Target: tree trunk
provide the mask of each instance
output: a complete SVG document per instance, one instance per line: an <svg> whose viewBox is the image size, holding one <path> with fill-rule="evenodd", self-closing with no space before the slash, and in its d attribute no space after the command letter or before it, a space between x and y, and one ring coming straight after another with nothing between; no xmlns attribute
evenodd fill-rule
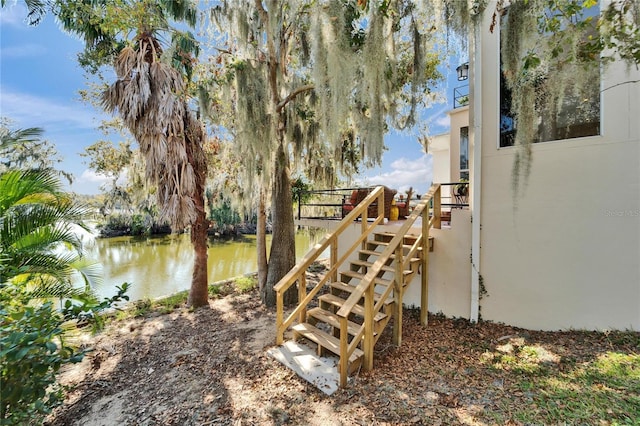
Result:
<svg viewBox="0 0 640 426"><path fill-rule="evenodd" d="M273 218L272 227L272 240L269 258L267 280L264 291L263 300L266 306L274 306L276 301L274 287L295 265L295 238L289 165L289 159L284 147L284 143L281 139L277 150L274 171L274 180L272 200L272 214ZM285 293L284 302L289 305L297 302L298 294L294 285Z"/></svg>
<svg viewBox="0 0 640 426"><path fill-rule="evenodd" d="M198 200L194 200L198 206L198 213L196 221L191 227L191 241L194 248L194 262L192 280L191 286L188 298L188 306L198 307L208 306L208 276L207 260L208 256L207 252L208 246L207 222L204 209L204 198L202 194Z"/></svg>
<svg viewBox="0 0 640 426"><path fill-rule="evenodd" d="M260 191L257 218L256 236L258 279L259 292L263 303L266 303L264 290L266 286L268 269L266 238L266 217L265 194L264 190L261 186Z"/></svg>
<svg viewBox="0 0 640 426"><path fill-rule="evenodd" d="M188 305L197 308L197 307L208 306L208 267L207 262L208 252L208 228L209 222L206 217L205 204L205 200L204 196L207 171L207 165L204 153L201 145L204 134L202 132L194 134L190 134L191 137L187 144L186 148L188 160L194 169L195 177L195 191L191 197L194 203L196 212L196 219L191 225L191 240L194 250L194 262L192 280L191 286L188 298Z"/></svg>

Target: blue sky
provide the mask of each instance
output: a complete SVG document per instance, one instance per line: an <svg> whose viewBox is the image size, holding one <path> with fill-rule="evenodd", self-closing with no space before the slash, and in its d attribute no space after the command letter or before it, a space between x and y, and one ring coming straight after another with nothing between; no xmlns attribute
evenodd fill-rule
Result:
<svg viewBox="0 0 640 426"><path fill-rule="evenodd" d="M84 158L79 155L86 147L102 139L108 139L96 128L105 114L80 101L78 91L86 87L84 72L77 63L76 57L83 47L82 41L61 31L52 16L48 16L36 27L30 27L23 21L26 14L24 5L10 2L0 11L0 115L14 120L14 128L41 127L45 130L44 137L54 144L64 160L59 167L73 174L76 178L70 189L80 194L97 194L104 179L87 169ZM355 181L367 184L383 184L402 191L412 186L420 193L424 193L431 182L432 171L432 160L430 155L425 154L417 139L417 130L411 135L391 133L385 140L389 149L384 154L382 167L366 170ZM446 113L451 107L451 102L434 105L426 119L430 135L448 132L449 122ZM459 85L453 71L443 86L443 94L449 98L454 87ZM452 62L451 69L455 70L457 63Z"/></svg>

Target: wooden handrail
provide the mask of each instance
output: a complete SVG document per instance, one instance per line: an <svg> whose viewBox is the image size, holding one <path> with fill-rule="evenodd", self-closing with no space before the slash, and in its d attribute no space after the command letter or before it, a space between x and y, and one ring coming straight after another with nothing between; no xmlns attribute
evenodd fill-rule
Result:
<svg viewBox="0 0 640 426"><path fill-rule="evenodd" d="M299 275L307 270L310 265L314 262L325 249L329 247L335 236L339 235L354 221L362 215L363 211L367 211L370 204L379 196L383 193L383 187L377 187L360 203L346 216L339 226L330 234L325 235L322 240L318 243L273 287L276 292L284 292L294 283ZM378 218L380 220L372 225L380 223L382 219Z"/></svg>
<svg viewBox="0 0 640 426"><path fill-rule="evenodd" d="M296 317L301 317L305 315L306 307L328 281L331 276L335 276L339 268L370 234L384 219L383 207L384 188L381 186L376 188L345 217L338 227L332 233L328 234L307 253L274 287L276 294L276 343L281 344L284 337L284 331L292 324ZM328 272L322 280L308 293L299 290L299 295L303 296L298 305L285 319L283 298L286 291L303 277L309 267L328 247L332 247L332 263ZM344 254L340 259L336 259L338 236L344 232L350 224L361 217L363 230L360 236ZM371 223L367 222L368 207L377 200L378 206L378 214Z"/></svg>
<svg viewBox="0 0 640 426"><path fill-rule="evenodd" d="M353 306L365 295L365 306L371 307L372 303L367 301L372 297L373 282L392 254L399 249L407 232L421 214L426 213L423 218L427 223L427 230L437 221L439 228L440 203L435 200L440 195L440 186L436 184L431 187L429 192L423 197L412 213L376 261L369 269L369 271L337 313L340 317L341 324L346 321ZM363 339L367 341L367 336L371 336L373 332L371 327L373 317L382 310L386 300L394 289L394 285L389 285L379 297L372 309L365 309L365 320L347 347L346 354L341 348L340 365L341 386L346 386L346 371L341 370ZM410 262L413 255L422 244L425 235L421 234L416 240L404 257L402 270L406 269L406 263ZM434 199L434 216L430 220L428 207L430 200ZM341 329L341 339L346 337L346 331ZM349 311L345 314L347 304L351 302ZM423 269L423 274L428 272ZM373 359L368 359L370 364ZM357 296L355 292L360 292Z"/></svg>
<svg viewBox="0 0 640 426"><path fill-rule="evenodd" d="M404 239L406 233L411 228L418 216L422 214L423 210L427 207L429 202L440 189L440 184L433 184L428 193L423 196L420 202L390 242L370 268L365 276L354 290L346 301L338 311L337 315L341 317L348 317L354 307L359 301L369 286L370 286L386 264L390 256L394 253L396 248ZM435 227L439 227L440 215L439 209L440 205L439 200L434 201L434 211L433 220L428 219L431 226L432 222Z"/></svg>
<svg viewBox="0 0 640 426"><path fill-rule="evenodd" d="M441 190L439 184L434 184L422 198L411 214L397 232L355 288L337 313L340 325L339 342L340 361L339 366L341 386L346 386L349 360L359 345L363 344L365 369L373 368L374 318L383 308L392 291L396 290L396 309L401 309L404 280L404 271L411 268L410 263L419 249L428 251L428 236L430 227L440 228L441 212ZM305 255L302 260L275 285L277 307L276 318L276 343L281 344L284 339L284 332L296 319L300 322L306 322L307 306L329 282L335 281L340 268L361 246L364 250L369 237L383 220L384 187L377 187L345 217L338 227L332 233L328 234ZM307 292L305 274L310 265L330 246L331 252L329 270L311 291ZM388 285L375 302L374 295L375 280L394 253L396 254L396 274L394 285ZM338 238L357 218L361 219L361 231L359 236L351 241L351 245L338 259ZM348 319L354 307L364 297L365 320L351 340L349 340ZM296 282L305 289L298 289L299 303L285 320L283 300L284 293ZM422 232L415 237L415 241L409 248L408 253L403 253L403 243L408 231L421 215L423 219ZM368 219L368 209L375 200L378 204L377 215L371 223ZM400 318L394 321L394 335L401 336L401 313L395 312ZM423 266L422 275L427 274L427 253L423 253ZM429 218L429 204L433 202L433 216ZM422 310L426 309L425 295L422 296ZM427 285L423 283L423 294Z"/></svg>

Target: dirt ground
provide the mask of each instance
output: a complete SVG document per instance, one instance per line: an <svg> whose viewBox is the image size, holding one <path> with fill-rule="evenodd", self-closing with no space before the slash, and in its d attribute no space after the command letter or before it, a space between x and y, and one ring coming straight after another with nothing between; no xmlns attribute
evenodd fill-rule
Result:
<svg viewBox="0 0 640 426"><path fill-rule="evenodd" d="M613 344L604 334L577 332L547 333L529 331L491 323L470 324L466 321L431 316L428 328L420 327L417 312L406 310L402 347L393 348L387 330L376 346L374 371L356 373L348 387L328 397L265 354L267 349L275 343L275 314L261 306L256 290L242 294L235 293L210 301L210 308L192 312L183 307L167 314L152 313L144 317L117 321L87 343L93 349L82 362L64 371L61 381L70 388L64 405L56 409L46 424L55 425L239 425L286 424L305 425L496 424L494 413L500 411L508 420L510 412L531 403L531 397L514 383L509 373L483 366L479 361L483 354L516 339L535 341L549 350L551 364L560 356L577 363L613 348Z"/></svg>

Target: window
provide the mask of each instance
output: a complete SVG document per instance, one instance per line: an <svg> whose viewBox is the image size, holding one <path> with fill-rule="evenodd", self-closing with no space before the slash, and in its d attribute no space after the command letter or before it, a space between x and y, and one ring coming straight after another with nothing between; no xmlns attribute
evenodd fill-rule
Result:
<svg viewBox="0 0 640 426"><path fill-rule="evenodd" d="M460 173L460 180L469 180L469 127L461 127L460 130L460 161L459 165Z"/></svg>
<svg viewBox="0 0 640 426"><path fill-rule="evenodd" d="M588 64L588 68L583 64L566 63L561 66L546 66L542 65L538 67L540 73L536 86L536 120L537 134L534 138L534 142L542 142L598 135L600 134L600 67L598 62ZM501 48L500 77L500 117L499 126L500 136L499 147L506 147L514 145L515 137L517 130L517 123L512 112L512 94L507 85L502 65L502 50ZM501 19L501 37L505 37L507 21L505 12ZM553 83L564 80L564 91L560 93L553 89ZM598 13L598 8L594 7L590 14ZM562 61L558 58L558 65Z"/></svg>

